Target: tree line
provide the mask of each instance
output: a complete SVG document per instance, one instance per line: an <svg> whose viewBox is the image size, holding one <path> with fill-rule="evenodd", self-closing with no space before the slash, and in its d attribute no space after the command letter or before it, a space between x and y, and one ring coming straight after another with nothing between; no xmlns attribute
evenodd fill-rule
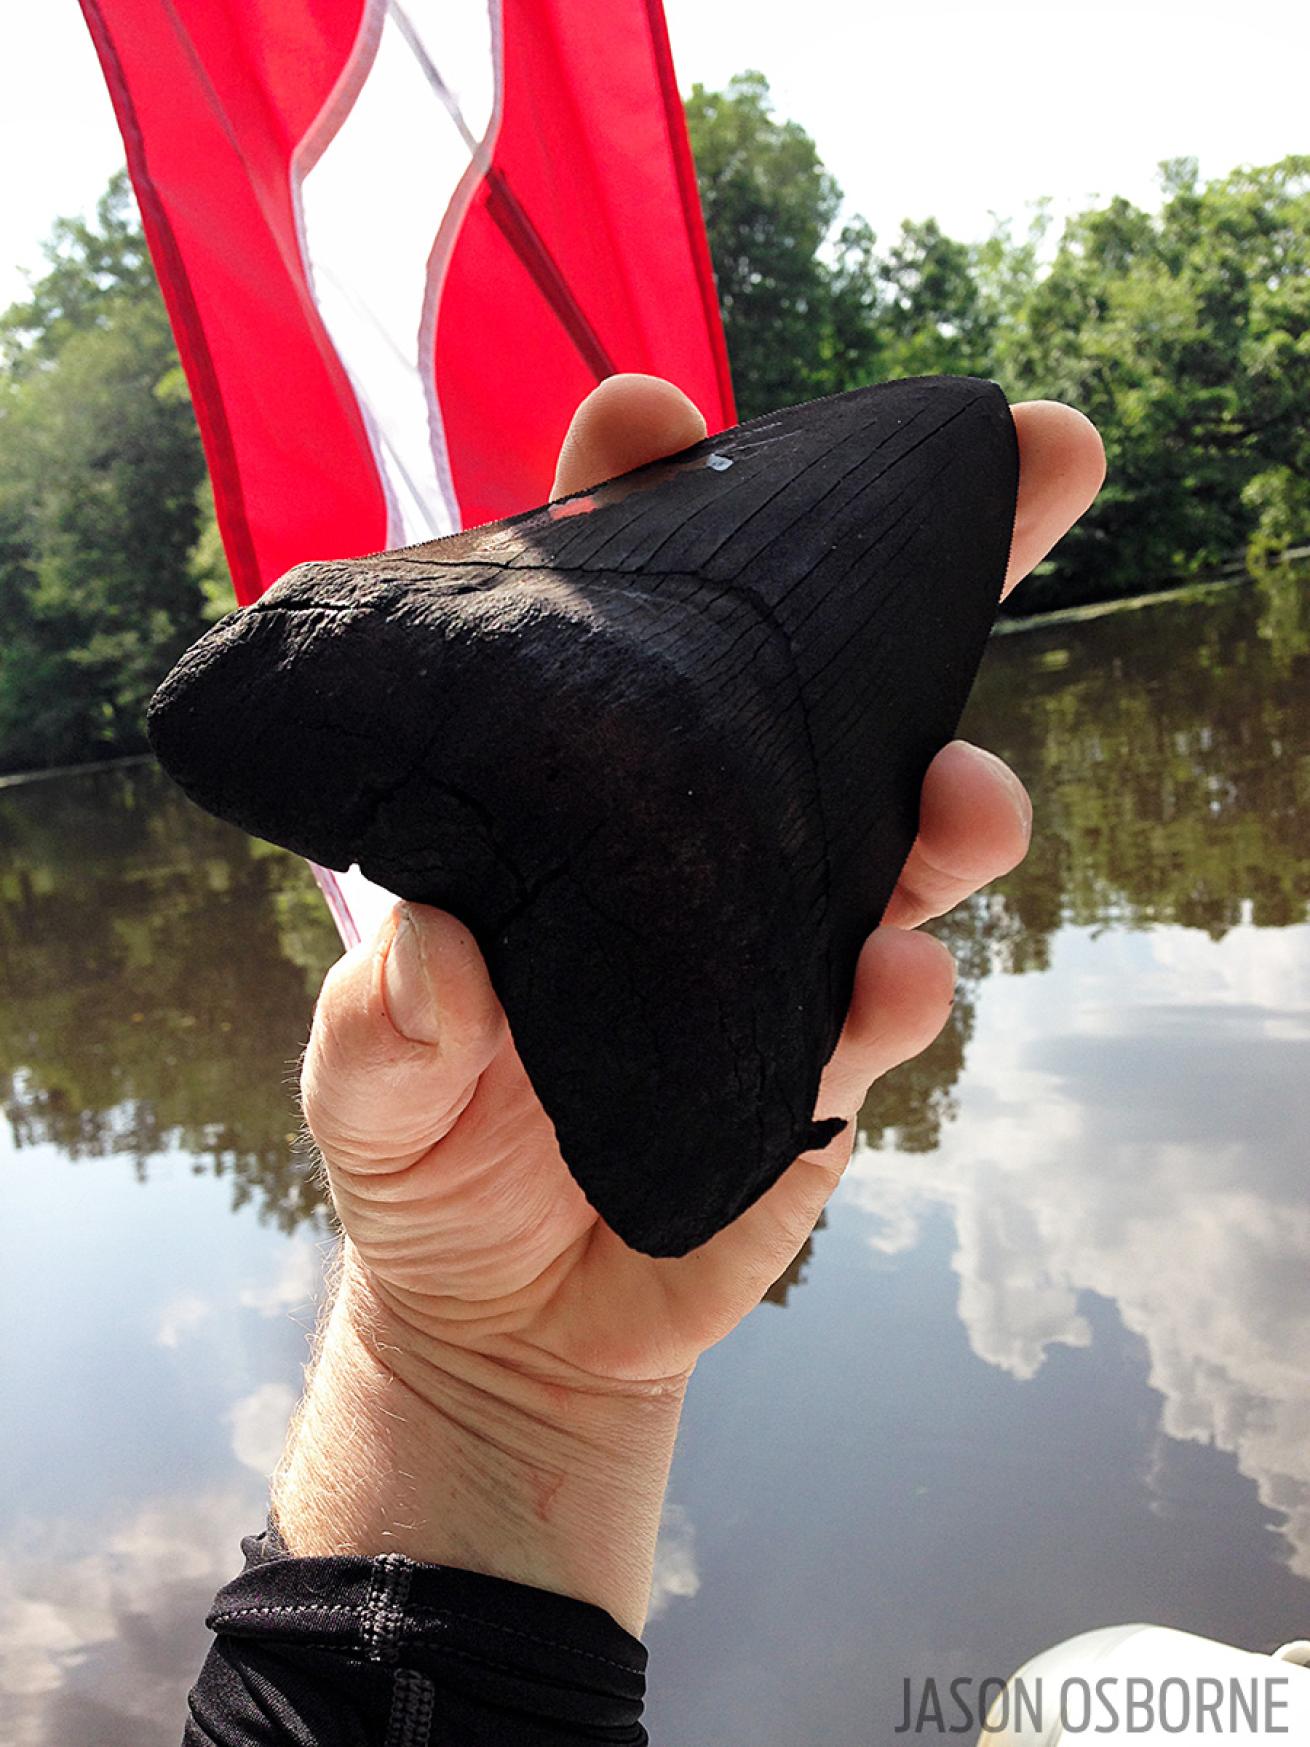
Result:
<svg viewBox="0 0 1310 1747"><path fill-rule="evenodd" d="M1098 504L1020 595L1026 612L1148 591L1245 555L1257 566L1310 536L1310 155L1202 182L1192 159L1164 165L1157 211L1117 198L1068 220L1057 239L1042 208L1020 235L1004 224L980 244L951 239L933 219L909 220L884 244L860 217L843 217L842 192L802 127L775 115L766 79L746 72L718 92L695 86L686 107L741 417L888 377L949 371L993 376L1013 398L1066 398L1098 422L1106 441L1110 478ZM175 657L231 600L192 408L124 172L117 174L90 220L58 219L47 247L47 270L0 320L0 771L94 760L141 748L144 702Z"/></svg>

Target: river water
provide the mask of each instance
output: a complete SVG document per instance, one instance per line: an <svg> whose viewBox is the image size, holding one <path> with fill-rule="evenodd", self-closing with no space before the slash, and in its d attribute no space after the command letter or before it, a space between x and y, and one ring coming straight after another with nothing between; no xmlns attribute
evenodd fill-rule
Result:
<svg viewBox="0 0 1310 1747"><path fill-rule="evenodd" d="M1038 833L1027 865L943 926L964 973L951 1028L926 1056L874 1090L853 1165L812 1245L756 1313L698 1368L672 1481L651 1623L650 1728L659 1747L886 1747L901 1720L903 1683L1002 1676L1039 1648L1097 1625L1149 1619L1259 1649L1310 1631L1310 925L1310 609L1293 585L1244 589L994 639L965 731L1012 760L1034 791ZM237 1537L262 1522L265 1480L295 1396L329 1234L296 1127L294 1068L335 936L303 866L197 813L148 765L0 790L0 1170L3 1180L0 1508L0 1738L19 1747L176 1747L186 1688L205 1651L205 1604L239 1562Z"/></svg>

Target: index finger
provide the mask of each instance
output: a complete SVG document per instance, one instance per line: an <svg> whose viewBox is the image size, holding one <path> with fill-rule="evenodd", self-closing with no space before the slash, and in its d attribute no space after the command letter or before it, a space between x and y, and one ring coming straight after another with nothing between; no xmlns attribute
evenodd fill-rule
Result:
<svg viewBox="0 0 1310 1747"><path fill-rule="evenodd" d="M1105 479L1104 447L1096 428L1082 413L1060 402L1037 401L1017 404L1012 409L1020 456L1020 480L1009 563L1002 591L1002 600L1019 584L1089 508Z"/></svg>

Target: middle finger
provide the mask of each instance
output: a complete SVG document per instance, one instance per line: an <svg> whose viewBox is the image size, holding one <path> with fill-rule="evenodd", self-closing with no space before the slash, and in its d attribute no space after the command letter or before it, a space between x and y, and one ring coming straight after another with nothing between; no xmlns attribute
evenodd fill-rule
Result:
<svg viewBox="0 0 1310 1747"><path fill-rule="evenodd" d="M958 739L942 749L929 768L922 791L918 835L884 916L884 925L910 929L953 908L976 890L1014 868L1027 852L1032 826L1032 805L1021 781L998 757Z"/></svg>

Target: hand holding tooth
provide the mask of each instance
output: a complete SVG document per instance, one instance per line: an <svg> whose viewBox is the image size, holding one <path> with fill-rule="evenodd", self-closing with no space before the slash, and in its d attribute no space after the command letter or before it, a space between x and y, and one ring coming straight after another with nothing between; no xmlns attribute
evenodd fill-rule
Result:
<svg viewBox="0 0 1310 1747"><path fill-rule="evenodd" d="M820 1080L850 1005L859 950L885 910L916 834L925 769L954 729L996 609L1016 528L1019 439L1000 390L965 378L884 385L761 419L541 511L403 552L302 568L201 642L162 690L151 719L160 754L196 797L247 827L336 867L356 860L381 885L459 916L478 942L525 1068L575 1180L609 1227L647 1254L677 1256L699 1246L760 1198L798 1156L833 1141L843 1119L813 1115ZM599 393L570 439L562 467L576 477L642 458L641 419L614 419L615 397L644 395L652 448L698 428L675 392L631 384ZM1017 518L1020 545L1050 511L1028 493ZM237 740L217 762L207 721L220 713L230 741L235 695Z"/></svg>
<svg viewBox="0 0 1310 1747"><path fill-rule="evenodd" d="M932 759L921 792L916 839L889 901L886 920L859 949L844 1026L810 1114L847 1123L834 1142L800 1154L745 1213L686 1256L659 1259L630 1248L597 1213L568 1169L469 927L438 909L410 903L330 972L318 1006L303 1075L305 1113L322 1152L346 1238L340 1288L274 1495L275 1514L293 1553L394 1551L526 1582L599 1604L633 1633L642 1629L661 1507L686 1379L699 1354L750 1310L802 1245L849 1156L852 1118L878 1076L928 1045L948 1016L955 972L947 950L912 926L947 909L1023 857L1031 816L1019 781L990 755L956 741ZM1066 408L1015 408L1021 469L1009 587L1079 513L1100 483L1100 450L1094 432ZM604 385L579 409L561 460L557 489L565 494L697 440L696 411L668 384L622 377ZM578 1094L602 1103L616 1095L604 1062L577 1059ZM562 1002L555 1017L564 1037L574 1016Z"/></svg>

